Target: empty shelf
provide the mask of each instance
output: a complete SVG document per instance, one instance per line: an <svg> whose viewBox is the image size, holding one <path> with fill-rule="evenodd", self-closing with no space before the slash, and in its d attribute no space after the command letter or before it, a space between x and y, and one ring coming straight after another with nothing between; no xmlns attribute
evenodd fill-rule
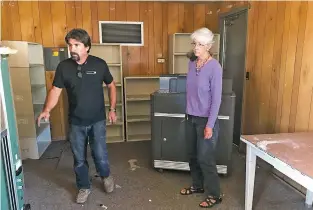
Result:
<svg viewBox="0 0 313 210"><path fill-rule="evenodd" d="M146 100L150 100L150 95L148 94L143 94L141 95L130 95L126 96L127 101L137 101Z"/></svg>
<svg viewBox="0 0 313 210"><path fill-rule="evenodd" d="M146 121L150 121L150 116L148 115L130 115L132 116L127 116L127 122L139 122Z"/></svg>
<svg viewBox="0 0 313 210"><path fill-rule="evenodd" d="M128 141L140 141L147 140L151 140L151 134L139 134L135 135L129 135L128 137Z"/></svg>
<svg viewBox="0 0 313 210"><path fill-rule="evenodd" d="M124 142L124 139L123 141L122 136L108 136L106 142L107 140L107 143L122 142Z"/></svg>
<svg viewBox="0 0 313 210"><path fill-rule="evenodd" d="M44 68L44 64L29 64L30 69L31 68L35 68L42 67Z"/></svg>

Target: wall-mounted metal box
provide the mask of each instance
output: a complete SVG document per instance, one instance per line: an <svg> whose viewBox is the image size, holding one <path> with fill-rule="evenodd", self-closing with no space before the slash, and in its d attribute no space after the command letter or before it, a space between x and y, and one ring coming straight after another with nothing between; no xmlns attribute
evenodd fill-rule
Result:
<svg viewBox="0 0 313 210"><path fill-rule="evenodd" d="M50 47L45 47L44 50L44 59L45 67L46 71L55 71L59 63L64 60L68 58L68 49L65 47L56 47L48 48Z"/></svg>

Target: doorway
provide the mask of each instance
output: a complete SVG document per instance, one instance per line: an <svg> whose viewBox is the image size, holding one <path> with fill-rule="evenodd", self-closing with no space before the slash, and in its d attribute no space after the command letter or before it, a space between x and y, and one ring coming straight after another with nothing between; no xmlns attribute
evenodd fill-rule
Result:
<svg viewBox="0 0 313 210"><path fill-rule="evenodd" d="M240 142L242 113L243 97L245 77L245 61L246 47L247 25L248 9L247 7L243 7L224 14L220 16L219 21L220 25L221 43L221 49L220 51L221 57L220 61L223 69L223 78L232 79L232 88L236 96L234 121L233 142L235 145L239 146Z"/></svg>

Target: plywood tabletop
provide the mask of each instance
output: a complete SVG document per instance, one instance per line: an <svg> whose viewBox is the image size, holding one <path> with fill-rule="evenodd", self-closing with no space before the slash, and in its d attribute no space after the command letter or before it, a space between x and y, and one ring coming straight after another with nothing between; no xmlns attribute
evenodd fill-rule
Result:
<svg viewBox="0 0 313 210"><path fill-rule="evenodd" d="M269 134L247 135L242 135L241 140L248 143L251 143L260 149L272 156L279 159L293 168L310 177L313 178L313 132L300 132L298 133L285 133Z"/></svg>

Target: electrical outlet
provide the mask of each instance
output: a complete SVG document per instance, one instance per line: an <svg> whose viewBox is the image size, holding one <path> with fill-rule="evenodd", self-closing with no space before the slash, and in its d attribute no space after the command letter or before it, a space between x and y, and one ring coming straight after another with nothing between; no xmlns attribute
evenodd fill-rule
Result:
<svg viewBox="0 0 313 210"><path fill-rule="evenodd" d="M157 61L159 63L165 63L165 59L163 58L158 58Z"/></svg>

